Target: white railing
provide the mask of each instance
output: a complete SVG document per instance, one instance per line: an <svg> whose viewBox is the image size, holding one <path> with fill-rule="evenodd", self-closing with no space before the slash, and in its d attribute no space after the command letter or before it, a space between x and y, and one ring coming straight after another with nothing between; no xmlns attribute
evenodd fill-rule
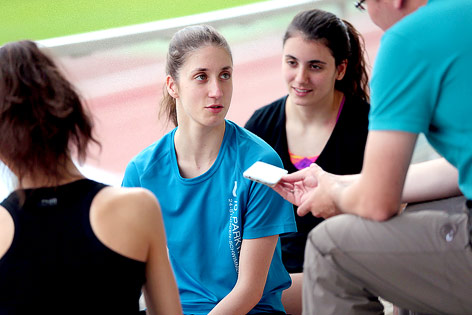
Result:
<svg viewBox="0 0 472 315"><path fill-rule="evenodd" d="M186 26L205 23L217 27L233 23L249 23L258 19L283 13L288 11L308 9L323 4L328 4L337 6L342 17L345 10L346 0L270 0L242 6L193 15L128 26L80 34L61 37L37 41L39 45L49 48L57 56L64 56L85 55L95 51L112 48L157 39L165 39L170 38L177 30Z"/></svg>

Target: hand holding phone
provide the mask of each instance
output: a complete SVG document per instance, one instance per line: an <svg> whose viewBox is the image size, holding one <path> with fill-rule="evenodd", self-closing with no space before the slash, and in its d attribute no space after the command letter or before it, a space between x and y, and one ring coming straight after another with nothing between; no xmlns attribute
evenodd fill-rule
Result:
<svg viewBox="0 0 472 315"><path fill-rule="evenodd" d="M245 171L244 170L243 176L249 179L266 185L270 187L275 186L279 182L282 177L288 173L288 171L284 169L278 167L261 161L257 161Z"/></svg>

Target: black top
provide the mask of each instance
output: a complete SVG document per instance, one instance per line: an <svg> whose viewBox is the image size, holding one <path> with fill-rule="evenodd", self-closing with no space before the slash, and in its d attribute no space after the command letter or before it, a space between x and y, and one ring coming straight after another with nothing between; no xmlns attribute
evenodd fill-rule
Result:
<svg viewBox="0 0 472 315"><path fill-rule="evenodd" d="M14 221L15 229L13 241L10 248L0 260L0 314L137 314L139 310L139 299L142 286L145 281L145 263L125 257L113 251L100 242L91 229L89 216L91 202L95 196L105 185L86 179L56 187L21 190L13 193L0 204L7 209ZM22 207L20 200L24 200Z"/></svg>
<svg viewBox="0 0 472 315"><path fill-rule="evenodd" d="M315 162L326 171L335 174L343 175L348 174L356 174L361 171L368 130L368 122L369 104L364 101L346 97L341 113L333 131L325 147ZM260 137L273 147L280 156L286 169L291 173L297 170L291 162L288 149L286 130L286 117L285 106L287 95L268 105L256 110L246 124L246 128ZM324 219L315 217L310 214L300 217L296 214L296 207L294 207L298 232L281 236L283 262L288 271L292 273L303 271L304 251L308 233Z"/></svg>

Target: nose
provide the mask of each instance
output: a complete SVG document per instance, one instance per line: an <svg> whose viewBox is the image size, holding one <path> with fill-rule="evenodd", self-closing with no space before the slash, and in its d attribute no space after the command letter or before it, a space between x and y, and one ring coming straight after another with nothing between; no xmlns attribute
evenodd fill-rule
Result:
<svg viewBox="0 0 472 315"><path fill-rule="evenodd" d="M222 83L218 80L212 80L212 82L210 82L209 91L209 97L212 98L218 99L222 97L223 95L222 87L221 85Z"/></svg>
<svg viewBox="0 0 472 315"><path fill-rule="evenodd" d="M303 67L299 67L299 69L297 69L296 77L295 78L296 82L299 82L304 83L308 81L308 75L307 70Z"/></svg>

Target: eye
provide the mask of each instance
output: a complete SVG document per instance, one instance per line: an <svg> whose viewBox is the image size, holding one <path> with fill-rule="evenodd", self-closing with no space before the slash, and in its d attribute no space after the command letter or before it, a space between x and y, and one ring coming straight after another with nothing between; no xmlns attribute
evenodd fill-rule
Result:
<svg viewBox="0 0 472 315"><path fill-rule="evenodd" d="M207 79L207 75L202 73L203 74L197 74L195 77L195 79L199 81L203 81Z"/></svg>
<svg viewBox="0 0 472 315"><path fill-rule="evenodd" d="M286 60L286 62L289 66L293 67L297 66L297 62L294 60L288 59L290 60Z"/></svg>
<svg viewBox="0 0 472 315"><path fill-rule="evenodd" d="M224 72L220 74L220 78L224 80L227 80L231 78L231 73L227 72Z"/></svg>
<svg viewBox="0 0 472 315"><path fill-rule="evenodd" d="M310 67L310 69L315 70L320 70L323 68L318 64L311 64Z"/></svg>

